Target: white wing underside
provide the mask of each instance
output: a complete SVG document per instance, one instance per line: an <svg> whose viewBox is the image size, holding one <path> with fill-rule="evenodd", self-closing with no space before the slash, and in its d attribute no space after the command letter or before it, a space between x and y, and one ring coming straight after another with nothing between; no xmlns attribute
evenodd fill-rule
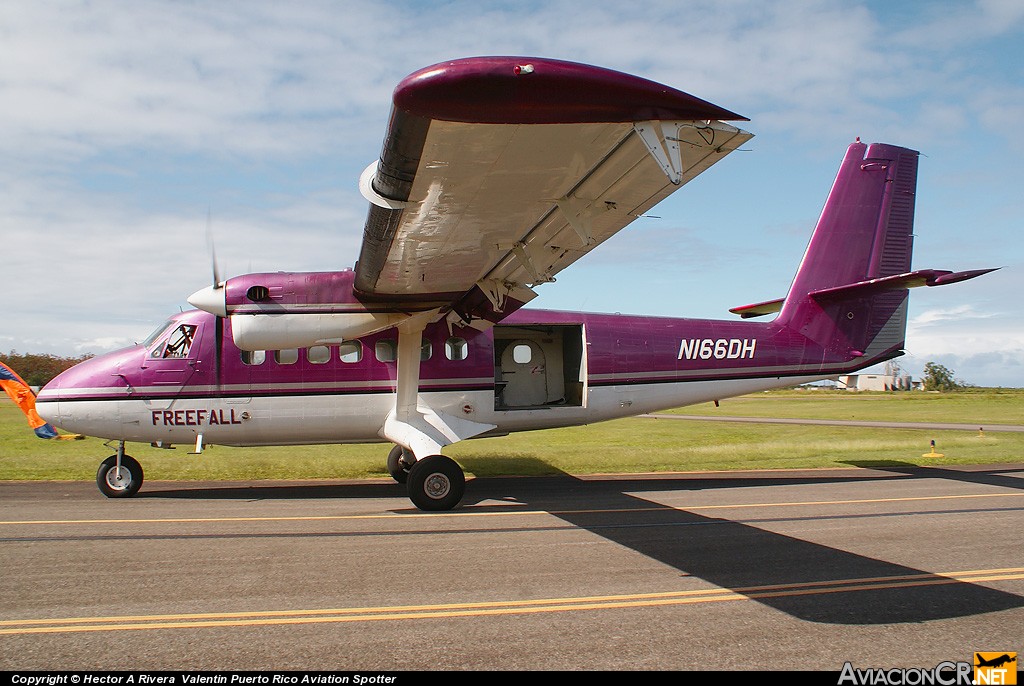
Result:
<svg viewBox="0 0 1024 686"><path fill-rule="evenodd" d="M523 302L533 296L528 287L554 280L554 276L752 137L749 133L719 121L540 124L483 124L431 120L407 201L392 201L377 196L371 185L376 163L364 173L363 192L374 204L401 212L392 241L373 290L375 296L396 297L465 292L477 284L496 306L510 292Z"/></svg>

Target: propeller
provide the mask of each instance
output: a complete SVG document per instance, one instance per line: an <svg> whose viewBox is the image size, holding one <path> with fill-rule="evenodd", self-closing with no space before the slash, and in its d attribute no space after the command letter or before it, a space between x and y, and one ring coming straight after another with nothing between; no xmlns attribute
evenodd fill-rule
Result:
<svg viewBox="0 0 1024 686"><path fill-rule="evenodd" d="M198 291L189 296L187 300L192 306L220 317L227 316L225 296L225 282L221 280L217 260L209 209L208 211L206 233L207 247L211 262L212 285Z"/></svg>
<svg viewBox="0 0 1024 686"><path fill-rule="evenodd" d="M206 230L206 236L208 251L210 253L212 276L212 286L215 290L223 287L223 283L220 278L215 246L212 229L211 213L208 208Z"/></svg>
<svg viewBox="0 0 1024 686"><path fill-rule="evenodd" d="M218 296L221 300L226 299L225 284L220 277L218 263L216 256L215 242L213 236L210 210L208 207L206 231L207 245L210 254L212 277L211 295ZM215 382L218 392L221 388L222 355L224 332L224 317L226 313L226 301L224 307L224 315L214 312L215 318L215 360L214 364Z"/></svg>

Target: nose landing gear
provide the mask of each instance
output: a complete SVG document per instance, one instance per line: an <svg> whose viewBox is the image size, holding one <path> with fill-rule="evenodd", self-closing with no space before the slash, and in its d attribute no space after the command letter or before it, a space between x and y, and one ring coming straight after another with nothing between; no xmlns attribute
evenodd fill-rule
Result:
<svg viewBox="0 0 1024 686"><path fill-rule="evenodd" d="M96 480L100 491L108 498L124 498L134 496L142 486L144 476L142 468L138 461L130 456L123 453L123 442L118 449L118 453L107 458L101 462L97 474Z"/></svg>

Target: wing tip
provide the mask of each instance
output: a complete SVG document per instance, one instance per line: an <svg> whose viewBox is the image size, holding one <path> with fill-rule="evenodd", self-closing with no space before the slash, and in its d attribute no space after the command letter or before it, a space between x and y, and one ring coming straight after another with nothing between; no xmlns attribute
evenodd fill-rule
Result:
<svg viewBox="0 0 1024 686"><path fill-rule="evenodd" d="M601 67L547 58L512 56L483 56L452 60L425 67L406 77L394 91L395 108L426 118L453 121L501 124L534 124L637 121L657 119L745 121L749 119L677 89L640 77Z"/></svg>

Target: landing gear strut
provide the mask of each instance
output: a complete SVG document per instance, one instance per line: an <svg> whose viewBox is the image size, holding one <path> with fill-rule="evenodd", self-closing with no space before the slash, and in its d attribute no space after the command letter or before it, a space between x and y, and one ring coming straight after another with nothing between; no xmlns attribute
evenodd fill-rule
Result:
<svg viewBox="0 0 1024 686"><path fill-rule="evenodd" d="M388 471L397 481L406 483L410 499L420 509L430 511L451 510L461 501L465 488L465 476L461 468L451 459L438 454L446 445L478 435L496 427L438 411L428 405L427 399L419 396L420 369L423 331L428 321L441 315L438 309L412 316L397 326L398 332L395 408L387 415L378 435L402 448L393 449L388 460Z"/></svg>
<svg viewBox="0 0 1024 686"><path fill-rule="evenodd" d="M463 470L451 459L442 455L432 455L417 461L409 470L407 483L409 497L419 509L429 511L444 511L453 509L462 499L465 489L465 476Z"/></svg>

